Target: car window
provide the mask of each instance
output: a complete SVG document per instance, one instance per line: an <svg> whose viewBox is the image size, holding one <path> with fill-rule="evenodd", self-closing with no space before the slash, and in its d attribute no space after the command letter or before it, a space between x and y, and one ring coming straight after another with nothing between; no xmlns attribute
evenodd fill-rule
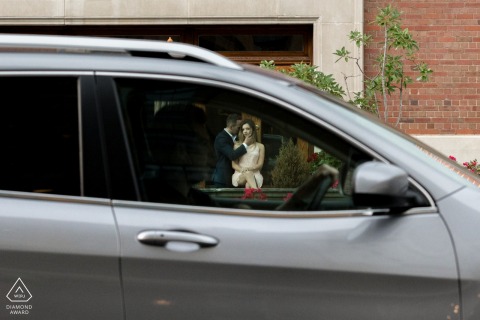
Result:
<svg viewBox="0 0 480 320"><path fill-rule="evenodd" d="M142 201L207 206L268 210L346 210L355 209L351 195L351 179L353 171L358 165L373 158L334 132L317 124L312 123L301 116L269 100L239 91L201 84L171 81L119 78L115 81L128 135L138 183L142 194ZM232 114L241 116L237 133L227 133L228 121ZM230 142L228 161L221 162L222 154L220 140ZM291 207L293 194L302 194L302 200ZM245 135L252 135L253 131L256 135L255 143L248 144ZM326 184L313 182L320 175ZM322 199L317 197L322 192Z"/></svg>
<svg viewBox="0 0 480 320"><path fill-rule="evenodd" d="M5 77L0 77L1 102L0 113L0 144L2 148L2 155L0 159L0 189L4 190L69 195L80 195L79 135L78 122L78 105L77 78L35 77Z"/></svg>

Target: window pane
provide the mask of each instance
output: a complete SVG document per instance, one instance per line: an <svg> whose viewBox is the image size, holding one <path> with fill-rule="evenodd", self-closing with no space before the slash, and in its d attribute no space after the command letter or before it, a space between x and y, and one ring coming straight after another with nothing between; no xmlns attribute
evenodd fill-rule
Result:
<svg viewBox="0 0 480 320"><path fill-rule="evenodd" d="M199 38L199 46L215 51L250 51L254 52L263 51L304 51L304 40L302 35L201 35Z"/></svg>
<svg viewBox="0 0 480 320"><path fill-rule="evenodd" d="M0 189L16 191L36 192L69 195L80 195L79 144L77 78L60 78L46 77L42 78L24 77L0 77L0 89L1 93L0 104L0 144L2 148L2 156L0 162Z"/></svg>
<svg viewBox="0 0 480 320"><path fill-rule="evenodd" d="M118 93L122 106L134 160L136 165L137 179L145 201L181 204L274 210L285 209L284 205L292 194L302 188L302 200L285 210L344 210L353 208L350 192L351 188L350 178L354 168L364 161L371 159L338 136L291 113L282 107L248 95L219 88L187 83L136 79L116 79ZM241 136L256 135L254 142L239 156L232 156L234 161L227 159L221 167L218 140L221 135L231 144L229 150L234 150L234 145L241 149L241 142L246 142ZM224 131L228 117L232 113L242 115L244 121L239 128L236 142ZM327 172L329 182L325 185L310 181L325 164L341 172L336 176ZM223 174L224 185L218 184L217 173L229 171ZM319 199L315 197L319 189L324 196ZM253 159L246 165L245 156ZM247 178L249 174L253 175L252 179Z"/></svg>

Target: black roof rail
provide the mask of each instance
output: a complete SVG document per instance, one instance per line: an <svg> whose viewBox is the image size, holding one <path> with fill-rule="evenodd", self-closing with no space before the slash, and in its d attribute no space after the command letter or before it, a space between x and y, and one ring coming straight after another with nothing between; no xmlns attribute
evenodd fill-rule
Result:
<svg viewBox="0 0 480 320"><path fill-rule="evenodd" d="M172 58L194 60L232 69L243 70L240 65L225 57L212 51L196 46L182 43L162 41L99 37L71 36L39 35L9 34L0 34L0 47L32 49L36 48L45 49L70 50L86 50L100 52L112 52L125 53L140 56L144 55L152 57L156 55L160 56L167 55Z"/></svg>

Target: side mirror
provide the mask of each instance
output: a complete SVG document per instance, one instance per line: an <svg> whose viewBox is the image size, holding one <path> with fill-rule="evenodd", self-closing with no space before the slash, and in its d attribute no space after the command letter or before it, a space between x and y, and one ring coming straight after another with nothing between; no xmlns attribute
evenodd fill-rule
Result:
<svg viewBox="0 0 480 320"><path fill-rule="evenodd" d="M409 196L409 185L408 176L406 172L400 168L393 165L372 161L361 164L354 171L352 182L352 193L353 201L356 207L361 207L387 209L392 213L405 211L414 206L416 202L414 198Z"/></svg>

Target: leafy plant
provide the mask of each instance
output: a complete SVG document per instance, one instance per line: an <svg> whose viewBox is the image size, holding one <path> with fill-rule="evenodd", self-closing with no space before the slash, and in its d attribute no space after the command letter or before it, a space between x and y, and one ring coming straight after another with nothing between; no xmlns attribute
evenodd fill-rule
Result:
<svg viewBox="0 0 480 320"><path fill-rule="evenodd" d="M348 89L348 79L354 77L343 74L346 90L334 80L333 75L327 75L317 70L317 66L313 66L303 63L293 65L289 68L280 70L281 72L302 80L336 96L343 98L360 108L375 114L386 123L389 117L389 109L393 95L397 95L397 100L399 104L399 110L395 126L399 125L402 115L405 88L414 81L405 71L406 66L411 66L412 70L418 74L415 81L426 82L433 71L425 62L417 62L416 57L419 47L409 30L401 28L401 13L390 4L384 8L379 10L374 22L382 30L383 42L375 59L377 72L372 76L366 74L359 58L354 56L344 47L333 53L339 57L336 62L342 60L346 62L353 61L364 77L362 91L351 93ZM358 31L351 31L348 38L359 48L370 46L373 41L373 37ZM268 69L276 69L275 61L262 61L260 67ZM383 105L383 116L379 111Z"/></svg>
<svg viewBox="0 0 480 320"><path fill-rule="evenodd" d="M383 37L383 41L375 60L376 62L377 73L371 77L367 75L360 63L360 58L355 57L344 47L333 53L339 57L336 62L343 60L347 62L350 60L354 60L357 67L364 76L364 90L348 97L349 101L360 108L365 109L378 115L383 121L388 122L390 99L393 94L398 94L399 108L399 113L397 117L396 125L400 123L403 107L404 89L413 82L412 78L404 72L406 65L412 65L412 69L418 73L417 81L427 82L432 71L425 62L417 62L415 55L419 49L418 43L414 40L412 35L408 29L402 29L401 24L401 13L391 5L379 10L374 22L382 31ZM358 47L367 46L373 42L372 35L367 35L357 31L351 31L348 39ZM383 107L383 116L378 112L381 104ZM347 86L347 79L351 77L344 74L345 83Z"/></svg>
<svg viewBox="0 0 480 320"><path fill-rule="evenodd" d="M332 75L327 75L322 72L317 70L318 66L312 66L308 64L302 62L293 65L286 69L280 69L279 71L285 74L301 80L314 86L335 96L342 98L345 94L345 92L341 85L337 83ZM261 62L260 67L267 69L273 70L277 69L274 60L267 61L265 60Z"/></svg>
<svg viewBox="0 0 480 320"><path fill-rule="evenodd" d="M305 160L300 149L295 145L291 139L280 147L279 153L276 159L275 166L272 172L272 182L274 187L279 188L295 188L301 185L310 175L310 165Z"/></svg>

